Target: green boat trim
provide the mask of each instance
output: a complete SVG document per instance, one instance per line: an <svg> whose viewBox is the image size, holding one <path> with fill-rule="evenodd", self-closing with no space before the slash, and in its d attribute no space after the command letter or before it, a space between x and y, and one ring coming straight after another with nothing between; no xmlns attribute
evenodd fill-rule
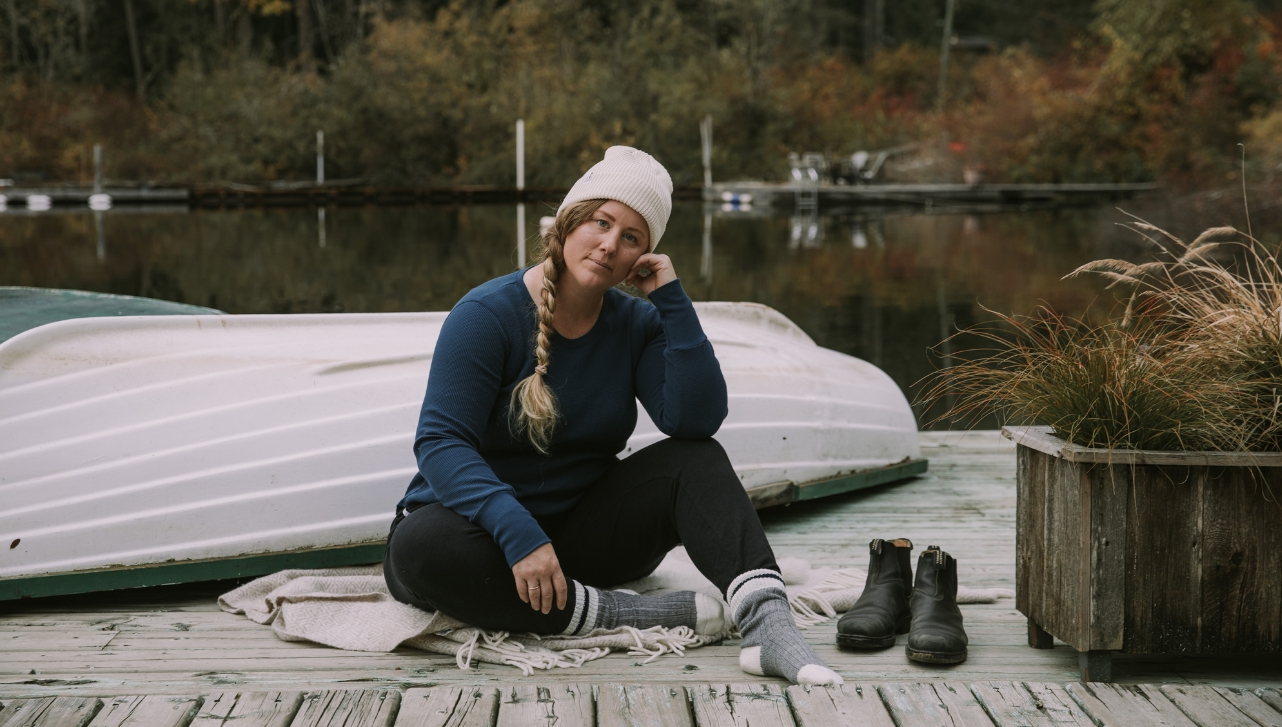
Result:
<svg viewBox="0 0 1282 727"><path fill-rule="evenodd" d="M9 286L0 286L0 343L31 329L58 321L79 318L154 315L223 315L222 311L205 307L139 297L72 290Z"/></svg>
<svg viewBox="0 0 1282 727"><path fill-rule="evenodd" d="M748 489L749 496L756 509L831 496L906 479L924 474L928 469L928 460L923 458L913 459L907 458L903 461L882 467L859 471L835 477L801 483L785 482L764 485Z"/></svg>
<svg viewBox="0 0 1282 727"><path fill-rule="evenodd" d="M0 602L22 599L128 589L164 585L254 577L289 569L314 569L379 563L383 559L385 540L340 546L254 555L115 567L73 572L0 579ZM925 473L928 467L927 459L909 459L892 465L799 484L786 482L756 487L747 491L757 509L844 493L910 478Z"/></svg>
<svg viewBox="0 0 1282 727"><path fill-rule="evenodd" d="M368 564L382 562L386 541L341 546L226 558L216 558L98 569L66 573L0 579L0 602L21 599L118 590L143 587L260 576L288 569L315 569Z"/></svg>

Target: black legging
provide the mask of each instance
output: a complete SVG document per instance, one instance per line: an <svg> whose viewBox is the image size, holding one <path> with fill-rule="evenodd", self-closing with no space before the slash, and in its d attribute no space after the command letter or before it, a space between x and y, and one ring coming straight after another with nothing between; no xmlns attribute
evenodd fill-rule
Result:
<svg viewBox="0 0 1282 727"><path fill-rule="evenodd" d="M756 513L722 447L714 440L666 439L648 447L617 463L589 488L574 509L564 514L538 519L551 540L565 576L590 586L609 587L650 575L670 550L683 543L696 567L724 593L736 576L751 569L778 568ZM397 600L428 610L437 610L472 625L493 630L555 634L564 631L575 608L572 585L566 608L544 615L519 599L512 571L489 532L439 503L418 508L393 520L384 562L384 573L391 593Z"/></svg>

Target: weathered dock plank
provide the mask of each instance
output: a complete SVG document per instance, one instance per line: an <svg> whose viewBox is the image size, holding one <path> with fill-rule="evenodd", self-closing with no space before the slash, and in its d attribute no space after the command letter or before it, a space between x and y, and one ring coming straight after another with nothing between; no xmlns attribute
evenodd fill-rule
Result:
<svg viewBox="0 0 1282 727"><path fill-rule="evenodd" d="M1075 705L1040 699L1022 684L1007 682L974 684L971 691L998 727L1053 727L1057 725L1071 725L1075 727L1094 727L1094 723Z"/></svg>
<svg viewBox="0 0 1282 727"><path fill-rule="evenodd" d="M306 695L299 712L291 722L291 727L391 727L401 702L401 692L394 690L327 690Z"/></svg>
<svg viewBox="0 0 1282 727"><path fill-rule="evenodd" d="M880 684L877 689L898 727L989 727L993 724L981 708L977 711L964 705L964 700L942 700L934 685L924 683L901 683L897 684ZM950 707L950 702L954 705L962 704L962 708Z"/></svg>
<svg viewBox="0 0 1282 727"><path fill-rule="evenodd" d="M1022 685L1029 692L1038 708L1045 711L1053 724L1083 725L1087 727L1094 724L1086 714L1065 690L1062 686L1055 684L1027 682Z"/></svg>
<svg viewBox="0 0 1282 727"><path fill-rule="evenodd" d="M1165 685L1160 688L1160 692L1170 699L1181 711L1201 727L1258 727L1258 722L1245 714L1209 685Z"/></svg>
<svg viewBox="0 0 1282 727"><path fill-rule="evenodd" d="M787 688L786 693L798 727L896 727L875 687L871 684L857 683L847 683L834 688L810 688L795 685Z"/></svg>
<svg viewBox="0 0 1282 727"><path fill-rule="evenodd" d="M555 684L544 687L529 685L514 686L500 691L499 708L497 727L586 727L596 727L595 714L591 686L586 684Z"/></svg>
<svg viewBox="0 0 1282 727"><path fill-rule="evenodd" d="M973 687L961 682L942 682L933 684L935 692L941 703L958 724L964 724L985 725L989 717L984 708L976 697Z"/></svg>
<svg viewBox="0 0 1282 727"><path fill-rule="evenodd" d="M795 727L787 697L779 686L764 684L709 684L691 687L690 691L696 724L700 727Z"/></svg>
<svg viewBox="0 0 1282 727"><path fill-rule="evenodd" d="M690 699L685 689L679 686L605 684L597 687L597 727L694 727L694 719L691 712Z"/></svg>
<svg viewBox="0 0 1282 727"><path fill-rule="evenodd" d="M1066 690L1099 727L1197 727L1179 709L1156 688L1143 685L1129 686L1100 683L1077 683L1067 685Z"/></svg>
<svg viewBox="0 0 1282 727"><path fill-rule="evenodd" d="M194 717L202 703L202 698L198 696L183 696L152 695L116 697L107 702L88 727L185 727Z"/></svg>
<svg viewBox="0 0 1282 727"><path fill-rule="evenodd" d="M1275 688L1257 688L1252 693L1256 696L1282 714L1282 690Z"/></svg>
<svg viewBox="0 0 1282 727"><path fill-rule="evenodd" d="M95 697L48 697L48 698L5 701L4 709L0 711L0 727L87 727L103 706L102 700Z"/></svg>
<svg viewBox="0 0 1282 727"><path fill-rule="evenodd" d="M303 692L225 692L207 696L189 727L277 727L289 727L301 706L304 696Z"/></svg>
<svg viewBox="0 0 1282 727"><path fill-rule="evenodd" d="M1215 691L1235 707L1253 720L1261 727L1282 727L1282 713L1280 713L1251 691L1224 687L1213 687Z"/></svg>
<svg viewBox="0 0 1282 727"><path fill-rule="evenodd" d="M416 688L407 690L401 700L399 712L396 717L395 727L493 727L498 712L499 690L493 687L473 687L443 686L431 688Z"/></svg>
<svg viewBox="0 0 1282 727"><path fill-rule="evenodd" d="M41 633L24 630L6 630L0 631L0 653L40 651L65 651L86 649L99 650L106 646L116 636L115 632L66 633L53 631Z"/></svg>

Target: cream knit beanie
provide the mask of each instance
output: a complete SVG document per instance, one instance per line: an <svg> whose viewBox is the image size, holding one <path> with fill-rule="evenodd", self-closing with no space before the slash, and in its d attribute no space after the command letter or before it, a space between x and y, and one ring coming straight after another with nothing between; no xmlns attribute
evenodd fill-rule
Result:
<svg viewBox="0 0 1282 727"><path fill-rule="evenodd" d="M650 238L649 252L653 252L664 232L671 212L673 183L666 169L649 154L630 147L614 146L606 150L604 158L575 183L558 209L558 216L567 208L579 202L592 199L609 199L628 205L645 219L649 226Z"/></svg>

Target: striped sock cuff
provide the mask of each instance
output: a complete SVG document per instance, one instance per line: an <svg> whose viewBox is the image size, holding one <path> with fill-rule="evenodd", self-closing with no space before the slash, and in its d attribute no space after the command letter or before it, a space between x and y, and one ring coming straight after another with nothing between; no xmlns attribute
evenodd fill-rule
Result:
<svg viewBox="0 0 1282 727"><path fill-rule="evenodd" d="M580 622L585 611L585 603L586 599L585 588L582 584L575 580L570 580L573 586L574 598L574 608L569 622L566 628L561 634L561 636L574 636L578 634L577 629L581 626Z"/></svg>
<svg viewBox="0 0 1282 727"><path fill-rule="evenodd" d="M599 590L589 586L584 586L586 597L585 613L579 628L579 634L585 634L589 633L597 628L599 624L599 608L601 599Z"/></svg>
<svg viewBox="0 0 1282 727"><path fill-rule="evenodd" d="M758 569L743 573L734 579L727 590L726 595L732 617L736 623L740 620L741 609L752 594L765 590L774 589L781 595L785 594L783 578L779 572L771 569Z"/></svg>
<svg viewBox="0 0 1282 727"><path fill-rule="evenodd" d="M579 581L572 580L575 597L575 605L568 625L561 635L568 637L584 635L595 629L599 610L600 596L596 588L582 585Z"/></svg>

